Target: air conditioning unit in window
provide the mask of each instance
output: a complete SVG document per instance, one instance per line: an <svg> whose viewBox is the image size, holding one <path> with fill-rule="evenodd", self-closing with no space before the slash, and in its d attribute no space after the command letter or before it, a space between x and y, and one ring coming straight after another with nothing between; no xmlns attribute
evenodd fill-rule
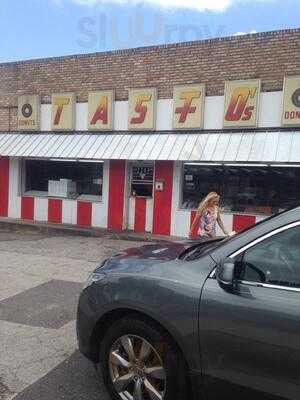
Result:
<svg viewBox="0 0 300 400"><path fill-rule="evenodd" d="M57 181L52 180L48 181L48 196L53 197L60 197L69 198L76 197L76 191L77 193L76 186L76 182L73 181L69 179L59 179L61 180Z"/></svg>

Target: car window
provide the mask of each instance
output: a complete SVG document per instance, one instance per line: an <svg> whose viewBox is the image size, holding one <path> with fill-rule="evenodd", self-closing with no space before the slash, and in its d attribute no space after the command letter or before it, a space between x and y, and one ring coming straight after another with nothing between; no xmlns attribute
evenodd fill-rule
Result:
<svg viewBox="0 0 300 400"><path fill-rule="evenodd" d="M265 240L249 249L245 252L239 265L238 279L245 281L253 282L264 283L295 288L300 288L300 226L298 226L279 233Z"/></svg>

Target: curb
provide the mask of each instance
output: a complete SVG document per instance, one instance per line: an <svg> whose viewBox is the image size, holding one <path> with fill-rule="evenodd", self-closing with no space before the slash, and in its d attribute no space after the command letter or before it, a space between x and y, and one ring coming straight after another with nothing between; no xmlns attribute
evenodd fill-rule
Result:
<svg viewBox="0 0 300 400"><path fill-rule="evenodd" d="M45 235L53 236L66 235L73 236L98 237L104 237L117 240L138 241L144 242L149 241L175 240L179 240L183 238L169 236L153 235L149 233L141 233L141 234L129 231L118 232L99 228L87 228L83 226L76 226L63 224L63 225L48 223L28 221L8 218L0 218L0 230L5 230L17 232L17 231L30 232L35 231Z"/></svg>

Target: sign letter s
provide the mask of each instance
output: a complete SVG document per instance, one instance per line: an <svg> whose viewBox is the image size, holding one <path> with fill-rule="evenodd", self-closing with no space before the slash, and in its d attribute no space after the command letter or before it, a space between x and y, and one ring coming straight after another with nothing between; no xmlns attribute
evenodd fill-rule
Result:
<svg viewBox="0 0 300 400"><path fill-rule="evenodd" d="M256 94L257 88L251 89L247 87L241 87L234 90L232 97L225 116L226 121L241 121L239 120L247 121L251 119L254 108L253 106L246 107L248 102L249 98L254 98Z"/></svg>
<svg viewBox="0 0 300 400"><path fill-rule="evenodd" d="M144 123L147 113L148 109L146 105L143 103L148 103L151 101L152 97L152 95L150 94L142 94L138 96L136 104L135 111L138 115L139 116L133 117L131 119L131 124L140 124Z"/></svg>

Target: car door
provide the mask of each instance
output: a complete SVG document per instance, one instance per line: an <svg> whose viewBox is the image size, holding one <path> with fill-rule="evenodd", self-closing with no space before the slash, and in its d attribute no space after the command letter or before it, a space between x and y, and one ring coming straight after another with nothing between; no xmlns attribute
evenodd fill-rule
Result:
<svg viewBox="0 0 300 400"><path fill-rule="evenodd" d="M207 280L202 293L199 316L199 335L205 384L210 398L234 399L239 397L253 399L254 395L259 394L258 398L281 398L295 400L300 400L300 222L296 222L268 234L249 244L231 256L236 262L236 287L231 291L222 289L213 275Z"/></svg>

